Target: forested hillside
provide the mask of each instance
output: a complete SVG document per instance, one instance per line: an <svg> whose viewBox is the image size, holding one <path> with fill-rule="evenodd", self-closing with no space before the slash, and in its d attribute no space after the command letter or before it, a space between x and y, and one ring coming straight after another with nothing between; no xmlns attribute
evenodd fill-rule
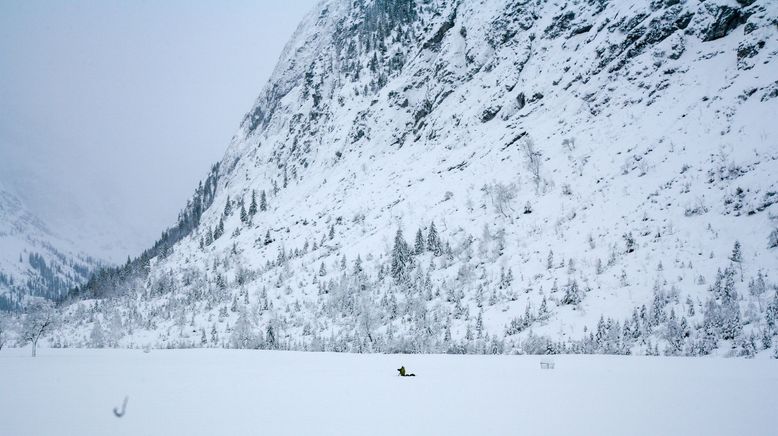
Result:
<svg viewBox="0 0 778 436"><path fill-rule="evenodd" d="M765 0L652 1L390 0L326 0L304 19L219 163L157 245L122 268L98 274L61 309L62 325L49 339L54 346L219 347L372 352L495 353L581 353L751 356L775 351L778 310L778 126L778 4Z"/></svg>

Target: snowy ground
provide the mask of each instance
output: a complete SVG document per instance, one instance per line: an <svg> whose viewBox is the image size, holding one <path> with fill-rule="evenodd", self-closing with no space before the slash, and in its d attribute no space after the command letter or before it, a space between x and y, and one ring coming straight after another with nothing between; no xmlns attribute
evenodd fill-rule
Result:
<svg viewBox="0 0 778 436"><path fill-rule="evenodd" d="M556 356L554 370L540 370L540 356L367 355L219 350L195 350L153 351L147 354L137 350L40 350L37 359L28 357L29 350L9 349L0 351L0 435L232 435L255 434L278 435L369 435L454 434L525 435L539 434L592 435L758 435L777 434L774 413L778 407L778 362L774 360L584 356ZM129 398L124 418L115 417L111 408L120 406L126 394ZM404 365L419 376L403 378L396 376L399 365Z"/></svg>

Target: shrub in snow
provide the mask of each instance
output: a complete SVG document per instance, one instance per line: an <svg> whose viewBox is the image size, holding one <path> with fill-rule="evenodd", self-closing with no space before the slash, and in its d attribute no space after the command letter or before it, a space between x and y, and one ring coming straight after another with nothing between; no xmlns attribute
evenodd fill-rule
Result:
<svg viewBox="0 0 778 436"><path fill-rule="evenodd" d="M549 354L553 354L554 346L551 340L544 336L539 336L535 335L530 331L526 339L522 342L521 347L524 354L536 355Z"/></svg>
<svg viewBox="0 0 778 436"><path fill-rule="evenodd" d="M752 333L742 336L739 341L740 350L739 355L748 358L753 358L757 351L757 343L756 336Z"/></svg>
<svg viewBox="0 0 778 436"><path fill-rule="evenodd" d="M708 208L705 204L703 198L698 198L694 205L690 206L685 209L684 214L687 217L702 215L708 212Z"/></svg>
<svg viewBox="0 0 778 436"><path fill-rule="evenodd" d="M626 253L631 253L635 251L636 243L635 245L635 240L631 232L629 232L623 235L623 239L625 240L625 247Z"/></svg>
<svg viewBox="0 0 778 436"><path fill-rule="evenodd" d="M583 298L577 282L576 280L572 280L565 288L565 293L561 301L561 304L566 305L575 305L580 303Z"/></svg>

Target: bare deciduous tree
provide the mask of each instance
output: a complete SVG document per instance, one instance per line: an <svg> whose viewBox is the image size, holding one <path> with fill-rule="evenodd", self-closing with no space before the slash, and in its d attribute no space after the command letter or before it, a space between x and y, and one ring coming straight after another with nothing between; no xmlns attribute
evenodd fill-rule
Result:
<svg viewBox="0 0 778 436"><path fill-rule="evenodd" d="M32 356L35 357L37 352L37 345L40 338L53 328L55 324L56 316L54 305L51 301L40 298L36 298L29 306L22 326L21 339L23 343L32 343Z"/></svg>
<svg viewBox="0 0 778 436"><path fill-rule="evenodd" d="M483 189L490 197L493 205L497 213L507 218L510 218L509 212L513 211L512 204L517 194L517 187L515 183L506 184L495 182L491 183L493 184L485 185Z"/></svg>
<svg viewBox="0 0 778 436"><path fill-rule="evenodd" d="M540 175L541 157L541 152L536 149L533 141L528 135L527 137L524 150L528 168L532 176L532 179L535 184L536 189L536 193L540 193L540 187L542 180Z"/></svg>

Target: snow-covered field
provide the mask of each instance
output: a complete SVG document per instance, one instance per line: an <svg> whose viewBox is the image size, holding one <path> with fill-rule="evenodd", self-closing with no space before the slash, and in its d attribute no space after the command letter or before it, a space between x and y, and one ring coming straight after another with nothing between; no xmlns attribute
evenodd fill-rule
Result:
<svg viewBox="0 0 778 436"><path fill-rule="evenodd" d="M0 435L282 435L436 435L532 435L536 434L593 435L774 435L778 429L774 414L778 407L778 365L775 360L590 356L555 356L555 370L540 369L541 356L362 355L346 354L220 350L154 350L147 354L139 350L40 350L38 358L30 358L27 349L0 350ZM125 396L129 398L123 418L115 418L112 408L120 407ZM403 364L418 376L400 378L396 369Z"/></svg>

